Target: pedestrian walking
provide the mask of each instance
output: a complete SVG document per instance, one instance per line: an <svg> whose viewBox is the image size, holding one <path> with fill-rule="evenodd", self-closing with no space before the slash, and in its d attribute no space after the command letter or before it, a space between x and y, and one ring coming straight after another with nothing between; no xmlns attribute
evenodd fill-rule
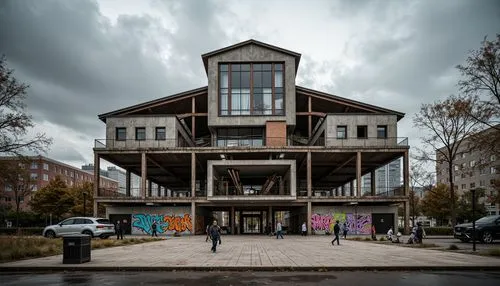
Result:
<svg viewBox="0 0 500 286"><path fill-rule="evenodd" d="M372 224L371 230L371 234L372 240L376 241L377 240L376 235L376 229L374 224Z"/></svg>
<svg viewBox="0 0 500 286"><path fill-rule="evenodd" d="M346 223L347 222L344 222L343 227L343 238L346 239L348 231L348 227Z"/></svg>
<svg viewBox="0 0 500 286"><path fill-rule="evenodd" d="M115 228L115 232L117 236L117 240L122 239L123 241L123 227L120 221L116 221Z"/></svg>
<svg viewBox="0 0 500 286"><path fill-rule="evenodd" d="M306 236L307 234L307 227L306 222L303 222L302 227L302 236Z"/></svg>
<svg viewBox="0 0 500 286"><path fill-rule="evenodd" d="M340 245L340 241L339 236L340 230L339 221L337 220L335 225L334 228L334 234L335 238L331 241L332 246L333 246L335 241L337 241L337 245Z"/></svg>
<svg viewBox="0 0 500 286"><path fill-rule="evenodd" d="M218 221L214 220L212 226L210 226L209 231L210 237L212 241L212 246L211 250L214 254L216 252L217 242L220 241L220 228L217 224L217 222Z"/></svg>
<svg viewBox="0 0 500 286"><path fill-rule="evenodd" d="M391 226L387 233L387 238L389 241L393 241L393 229Z"/></svg>
<svg viewBox="0 0 500 286"><path fill-rule="evenodd" d="M157 233L157 225L156 221L153 221L151 228L152 230L152 237L156 237L158 236Z"/></svg>
<svg viewBox="0 0 500 286"><path fill-rule="evenodd" d="M422 225L422 223L420 222L418 222L417 225L416 233L417 243L422 243L423 241L424 231Z"/></svg>
<svg viewBox="0 0 500 286"><path fill-rule="evenodd" d="M276 226L276 238L278 239L280 236L283 240L284 238L282 234L282 225L280 221L279 220Z"/></svg>

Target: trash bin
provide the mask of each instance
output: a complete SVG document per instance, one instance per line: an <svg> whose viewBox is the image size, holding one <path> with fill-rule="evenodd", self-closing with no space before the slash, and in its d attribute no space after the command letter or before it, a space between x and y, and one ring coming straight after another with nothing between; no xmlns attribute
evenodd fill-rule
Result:
<svg viewBox="0 0 500 286"><path fill-rule="evenodd" d="M85 235L68 235L63 237L63 264L79 264L89 262L91 258L91 238L89 235Z"/></svg>

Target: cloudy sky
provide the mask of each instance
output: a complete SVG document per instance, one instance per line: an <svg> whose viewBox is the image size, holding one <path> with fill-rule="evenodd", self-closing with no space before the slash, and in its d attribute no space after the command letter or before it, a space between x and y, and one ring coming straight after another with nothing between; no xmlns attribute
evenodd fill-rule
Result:
<svg viewBox="0 0 500 286"><path fill-rule="evenodd" d="M89 0L1 0L0 5L0 54L5 54L9 65L19 79L29 84L28 112L33 115L37 128L55 139L48 156L76 166L93 161L93 139L105 137L105 124L96 118L98 114L206 85L207 81L200 55L251 38L288 49L302 54L296 84L407 113L399 125L398 136L409 137L411 145L418 144L418 133L412 126L412 117L421 104L443 98L457 91L456 83L459 75L454 67L463 62L469 50L477 48L484 37L500 33L500 0L406 1L365 1L361 0L329 1L249 1Z"/></svg>

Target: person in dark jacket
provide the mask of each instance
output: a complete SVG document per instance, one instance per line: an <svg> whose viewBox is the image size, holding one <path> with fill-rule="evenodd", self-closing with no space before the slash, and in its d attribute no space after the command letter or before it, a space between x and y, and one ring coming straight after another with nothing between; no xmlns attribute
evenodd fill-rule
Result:
<svg viewBox="0 0 500 286"><path fill-rule="evenodd" d="M115 232L117 236L117 240L122 239L123 241L123 227L121 223L121 221L116 221L115 230Z"/></svg>
<svg viewBox="0 0 500 286"><path fill-rule="evenodd" d="M221 241L220 240L220 228L217 224L217 222L218 221L214 220L212 225L209 229L209 233L212 241L212 246L211 250L214 254L216 252L217 242Z"/></svg>
<svg viewBox="0 0 500 286"><path fill-rule="evenodd" d="M158 236L157 233L157 225L156 221L153 221L151 228L152 228L152 237Z"/></svg>
<svg viewBox="0 0 500 286"><path fill-rule="evenodd" d="M334 233L335 237L331 242L332 246L333 246L335 241L337 241L337 245L341 244L340 243L339 235L340 231L339 221L337 220L335 225L334 228Z"/></svg>

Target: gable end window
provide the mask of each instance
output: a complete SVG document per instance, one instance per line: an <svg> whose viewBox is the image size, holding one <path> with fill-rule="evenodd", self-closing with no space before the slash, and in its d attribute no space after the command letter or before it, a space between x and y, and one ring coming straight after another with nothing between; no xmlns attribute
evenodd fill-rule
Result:
<svg viewBox="0 0 500 286"><path fill-rule="evenodd" d="M284 63L247 63L229 64L219 64L219 113L221 116L236 115L285 115L284 102L285 95L284 88Z"/></svg>
<svg viewBox="0 0 500 286"><path fill-rule="evenodd" d="M347 126L337 126L337 139L347 139Z"/></svg>
<svg viewBox="0 0 500 286"><path fill-rule="evenodd" d="M126 140L126 128L124 127L117 127L116 130L116 140L118 141L122 141Z"/></svg>
<svg viewBox="0 0 500 286"><path fill-rule="evenodd" d="M387 126L385 125L381 125L377 126L377 138L387 138Z"/></svg>
<svg viewBox="0 0 500 286"><path fill-rule="evenodd" d="M357 138L367 138L367 134L368 134L367 130L367 126L365 125L361 125L363 126L357 126Z"/></svg>
<svg viewBox="0 0 500 286"><path fill-rule="evenodd" d="M155 140L166 140L166 128L164 127L156 127L155 132Z"/></svg>
<svg viewBox="0 0 500 286"><path fill-rule="evenodd" d="M135 139L138 140L146 140L146 131L145 127L136 127L135 132Z"/></svg>

